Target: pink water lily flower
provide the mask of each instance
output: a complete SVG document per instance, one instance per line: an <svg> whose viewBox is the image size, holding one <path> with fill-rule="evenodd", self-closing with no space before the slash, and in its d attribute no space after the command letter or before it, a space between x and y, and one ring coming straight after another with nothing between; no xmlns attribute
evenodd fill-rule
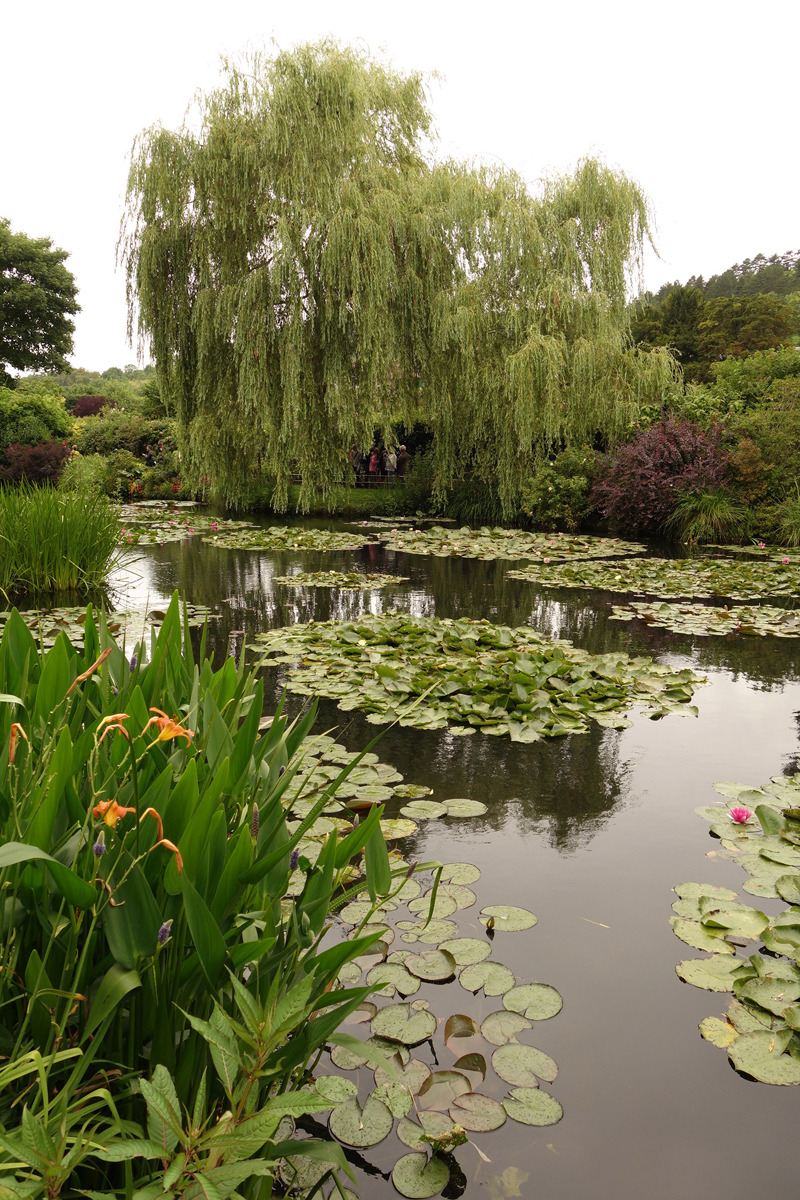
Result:
<svg viewBox="0 0 800 1200"><path fill-rule="evenodd" d="M545 564L549 564L550 563L550 559L549 557L545 557L543 561L544 561Z"/></svg>
<svg viewBox="0 0 800 1200"><path fill-rule="evenodd" d="M751 811L745 807L735 807L730 810L729 815L731 819L734 823L741 824L747 823L753 815Z"/></svg>
<svg viewBox="0 0 800 1200"><path fill-rule="evenodd" d="M784 565L788 565L790 561L788 557L784 557L782 560L782 564Z"/></svg>
<svg viewBox="0 0 800 1200"><path fill-rule="evenodd" d="M765 548L765 544L763 541L759 541L761 542L758 542L758 548Z"/></svg>

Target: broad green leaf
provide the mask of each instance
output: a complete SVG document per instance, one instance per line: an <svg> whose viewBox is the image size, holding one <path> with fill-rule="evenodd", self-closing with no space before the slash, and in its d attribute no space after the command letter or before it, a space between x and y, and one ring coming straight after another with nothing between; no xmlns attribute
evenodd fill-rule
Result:
<svg viewBox="0 0 800 1200"><path fill-rule="evenodd" d="M380 963L369 971L366 978L366 982L375 989L380 989L380 993L392 997L395 991L404 996L415 994L420 988L419 979L410 974L404 965L400 963Z"/></svg>
<svg viewBox="0 0 800 1200"><path fill-rule="evenodd" d="M429 945L436 945L443 941L453 939L458 932L458 926L452 921L445 919L433 919L429 922L423 921L397 921L397 928L401 930L401 940L406 943L412 944L419 942Z"/></svg>
<svg viewBox="0 0 800 1200"><path fill-rule="evenodd" d="M440 1137L445 1135L453 1128L453 1121L447 1114L433 1110L424 1110L416 1113L417 1120L409 1119L400 1119L397 1130L397 1135L401 1142L413 1149L429 1149L429 1145L421 1139L426 1135L432 1137Z"/></svg>
<svg viewBox="0 0 800 1200"><path fill-rule="evenodd" d="M385 1105L395 1118L402 1118L406 1116L413 1106L412 1096L408 1089L399 1083L387 1083L378 1086L372 1094L377 1099Z"/></svg>
<svg viewBox="0 0 800 1200"><path fill-rule="evenodd" d="M362 1108L355 1098L348 1099L334 1108L329 1119L329 1130L337 1140L347 1145L362 1148L370 1147L379 1143L391 1132L393 1125L393 1117L386 1105L370 1094Z"/></svg>
<svg viewBox="0 0 800 1200"><path fill-rule="evenodd" d="M491 927L497 932L509 932L525 930L531 928L537 924L538 918L526 910L518 907L503 905L494 905L483 909L480 916L481 923Z"/></svg>
<svg viewBox="0 0 800 1200"><path fill-rule="evenodd" d="M226 946L218 925L205 903L184 872L181 879L184 903L189 928L199 957L203 972L210 987L214 987L222 970L226 952Z"/></svg>
<svg viewBox="0 0 800 1200"><path fill-rule="evenodd" d="M755 1004L776 1016L781 1017L784 1010L800 998L800 982L792 982L781 979L752 979L742 981L736 980L732 986L738 1000Z"/></svg>
<svg viewBox="0 0 800 1200"><path fill-rule="evenodd" d="M435 1033L437 1025L436 1018L430 1013L426 1011L411 1012L409 1004L394 1004L381 1009L371 1023L371 1027L373 1034L412 1046L428 1039Z"/></svg>
<svg viewBox="0 0 800 1200"><path fill-rule="evenodd" d="M719 1048L727 1048L739 1035L735 1028L728 1022L712 1016L701 1021L699 1027L702 1037Z"/></svg>
<svg viewBox="0 0 800 1200"><path fill-rule="evenodd" d="M703 926L698 922L672 917L671 922L676 936L685 943L697 949L714 954L733 954L735 949L724 940L723 929L716 932Z"/></svg>
<svg viewBox="0 0 800 1200"><path fill-rule="evenodd" d="M85 1042L116 1008L129 992L141 986L141 980L137 971L125 969L115 963L105 974L95 994L81 1040Z"/></svg>
<svg viewBox="0 0 800 1200"><path fill-rule="evenodd" d="M314 1083L316 1089L324 1100L328 1101L333 1105L337 1105L357 1095L358 1088L351 1081L339 1076L331 1076L325 1075L317 1078Z"/></svg>
<svg viewBox="0 0 800 1200"><path fill-rule="evenodd" d="M509 1042L495 1050L492 1056L492 1064L497 1074L509 1084L526 1087L538 1087L536 1076L550 1083L556 1078L558 1068L554 1060L541 1051L533 1047L513 1042Z"/></svg>
<svg viewBox="0 0 800 1200"><path fill-rule="evenodd" d="M459 938L439 943L439 949L452 955L457 966L466 966L482 962L491 955L491 946L489 942L471 938Z"/></svg>
<svg viewBox="0 0 800 1200"><path fill-rule="evenodd" d="M514 975L508 968L497 962L485 961L480 963L467 966L463 969L459 977L459 981L462 987L471 992L476 993L483 988L485 996L500 996L514 987Z"/></svg>
<svg viewBox="0 0 800 1200"><path fill-rule="evenodd" d="M399 810L401 815L415 821L436 819L445 815L447 810L444 804L428 800L413 800Z"/></svg>
<svg viewBox="0 0 800 1200"><path fill-rule="evenodd" d="M472 884L478 881L481 876L480 870L472 864L466 863L451 863L444 865L441 875L441 881L455 884L466 885Z"/></svg>
<svg viewBox="0 0 800 1200"><path fill-rule="evenodd" d="M732 901L737 898L736 893L726 888L718 887L708 884L682 883L676 885L674 890L681 899L690 900L699 900L700 896L704 896L723 901Z"/></svg>
<svg viewBox="0 0 800 1200"><path fill-rule="evenodd" d="M0 847L0 869L19 863L39 860L45 862L60 893L75 907L87 909L92 908L97 899L97 891L68 868L38 847L11 841Z"/></svg>
<svg viewBox="0 0 800 1200"><path fill-rule="evenodd" d="M521 1015L502 1010L490 1014L485 1018L480 1028L481 1033L485 1040L500 1047L508 1042L516 1042L516 1033L532 1028L532 1023Z"/></svg>
<svg viewBox="0 0 800 1200"><path fill-rule="evenodd" d="M454 1070L439 1070L429 1075L420 1088L419 1093L419 1107L425 1110L434 1109L442 1112L447 1111L456 1098L471 1091L471 1084L466 1076Z"/></svg>
<svg viewBox="0 0 800 1200"><path fill-rule="evenodd" d="M736 1038L728 1048L728 1054L735 1068L761 1082L784 1086L800 1084L800 1060L784 1052L788 1041L784 1033L765 1031L746 1033Z"/></svg>
<svg viewBox="0 0 800 1200"><path fill-rule="evenodd" d="M512 988L503 995L503 1006L510 1011L519 1013L528 1019L536 1021L550 1019L561 1011L563 1003L560 993L549 985L535 983Z"/></svg>
<svg viewBox="0 0 800 1200"><path fill-rule="evenodd" d="M710 958L685 960L674 969L680 978L693 986L716 992L724 992L731 991L733 987L732 973L742 964L740 960L732 956L716 954Z"/></svg>
<svg viewBox="0 0 800 1200"><path fill-rule="evenodd" d="M401 1157L396 1163L392 1172L392 1182L399 1193L410 1200L424 1200L439 1194L449 1182L450 1170L442 1159L435 1157L428 1161L426 1154L413 1153Z"/></svg>
<svg viewBox="0 0 800 1200"><path fill-rule="evenodd" d="M556 1124L563 1116L563 1108L555 1098L536 1087L518 1087L512 1089L508 1097L504 1099L503 1106L508 1116L520 1123L536 1126L546 1126Z"/></svg>
<svg viewBox="0 0 800 1200"><path fill-rule="evenodd" d="M479 1093L467 1093L456 1098L448 1113L453 1121L472 1132L489 1132L501 1127L505 1123L506 1113L502 1105L495 1100Z"/></svg>
<svg viewBox="0 0 800 1200"><path fill-rule="evenodd" d="M466 799L453 799L442 802L447 812L447 815L453 817L471 817L484 815L488 811L486 805L477 801Z"/></svg>
<svg viewBox="0 0 800 1200"><path fill-rule="evenodd" d="M392 1081L385 1071L378 1066L375 1070L375 1083L379 1087L391 1082L394 1082L415 1094L419 1093L419 1089L430 1074L430 1068L420 1060L411 1058L405 1067L399 1072L396 1080Z"/></svg>
<svg viewBox="0 0 800 1200"><path fill-rule="evenodd" d="M455 974L456 964L454 958L446 951L440 949L424 952L419 955L412 954L405 958L404 965L406 971L419 979L439 982L450 978Z"/></svg>
<svg viewBox="0 0 800 1200"><path fill-rule="evenodd" d="M438 891L433 906L432 918L437 920L448 917L455 912L458 906L455 899L442 891ZM432 896L430 892L409 902L408 907L413 914L427 920L431 907Z"/></svg>

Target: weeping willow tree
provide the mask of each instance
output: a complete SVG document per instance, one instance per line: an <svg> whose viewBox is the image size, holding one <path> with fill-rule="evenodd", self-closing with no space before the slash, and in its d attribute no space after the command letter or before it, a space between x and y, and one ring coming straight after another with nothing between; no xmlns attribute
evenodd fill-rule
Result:
<svg viewBox="0 0 800 1200"><path fill-rule="evenodd" d="M467 466L494 482L506 510L512 510L524 472L553 446L621 432L643 401L652 401L674 378L675 364L666 351L638 352L631 346L625 310L627 292L650 234L646 201L634 183L590 160L572 176L550 181L534 196L517 175L433 159L431 116L424 78L400 74L364 54L329 41L226 68L222 86L202 99L195 121L174 133L158 127L143 132L134 146L121 244L127 274L130 329L149 345L165 388L175 397L187 467L231 504L241 500L261 464L276 476L275 506L285 506L290 473L302 472L301 509L343 477L350 444L366 445L388 421L422 419L432 428L440 489Z"/></svg>

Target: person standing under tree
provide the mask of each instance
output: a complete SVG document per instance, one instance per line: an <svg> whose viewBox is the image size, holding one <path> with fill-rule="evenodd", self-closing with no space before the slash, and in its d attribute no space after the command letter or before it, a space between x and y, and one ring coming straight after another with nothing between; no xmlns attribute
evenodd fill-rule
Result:
<svg viewBox="0 0 800 1200"><path fill-rule="evenodd" d="M400 445L396 460L396 474L398 478L404 478L408 471L411 460L411 456L407 451L405 445Z"/></svg>
<svg viewBox="0 0 800 1200"><path fill-rule="evenodd" d="M386 470L388 485L393 486L395 481L395 477L397 465L397 456L393 447L388 447L386 457Z"/></svg>

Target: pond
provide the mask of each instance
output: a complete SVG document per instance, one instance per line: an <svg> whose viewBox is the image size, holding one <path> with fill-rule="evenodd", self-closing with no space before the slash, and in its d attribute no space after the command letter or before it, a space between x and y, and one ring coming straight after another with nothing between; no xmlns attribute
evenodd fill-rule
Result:
<svg viewBox="0 0 800 1200"><path fill-rule="evenodd" d="M433 788L433 800L467 797L486 804L486 815L466 821L426 821L403 848L407 858L476 863L481 872L477 905L459 914L462 936L485 937L477 915L486 904L516 905L538 916L536 928L495 937L492 954L522 981L544 981L559 990L565 1005L556 1018L536 1024L535 1045L558 1063L558 1078L546 1086L565 1109L561 1123L538 1129L509 1120L496 1132L476 1138L489 1162L470 1143L456 1150L469 1197L535 1196L555 1200L612 1196L668 1200L678 1197L733 1198L771 1190L787 1196L795 1185L800 1089L752 1083L732 1070L726 1054L699 1037L698 1022L724 1013L728 997L686 986L675 974L676 962L695 953L676 940L669 923L676 882L699 880L741 891L742 871L730 862L705 857L711 843L694 809L718 799L711 786L718 779L761 785L772 776L797 770L800 691L797 643L773 637L694 638L610 617L621 596L589 590L558 590L508 577L509 561L424 557L372 544L350 552L226 550L193 537L139 549L135 573L117 581L123 603L161 604L177 587L190 602L222 615L211 626L210 643L220 655L240 652L261 631L297 622L339 620L396 609L420 616L483 618L568 639L594 654L617 650L653 656L679 669L689 666L709 679L694 695L698 717L671 715L655 722L636 710L627 730L592 728L585 734L515 745L506 737L455 737L449 731L391 727L376 748L380 760L394 765L407 782ZM290 589L275 579L298 570L315 572L333 569L388 573L409 580L380 590ZM365 1151L356 1173L364 1200L396 1195L387 1176L404 1147L393 1136ZM332 730L349 749L361 750L377 731L359 712L341 712L331 700L322 700L317 731ZM440 1019L457 1010L480 1021L501 1004L458 988L458 1006L444 1009L437 985L423 983L415 998L427 998ZM286 666L268 668L268 711L278 702ZM367 1093L373 1074L365 1068L349 1076ZM314 521L315 526L352 531L353 524ZM756 902L769 914L785 907L778 900ZM507 1089L496 1081L483 1089L501 1099ZM431 1063L424 1045L412 1053Z"/></svg>

